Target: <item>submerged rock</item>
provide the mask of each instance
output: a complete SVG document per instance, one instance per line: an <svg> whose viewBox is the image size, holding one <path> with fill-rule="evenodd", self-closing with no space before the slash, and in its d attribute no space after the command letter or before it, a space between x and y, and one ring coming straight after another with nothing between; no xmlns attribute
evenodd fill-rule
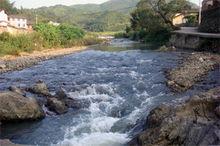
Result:
<svg viewBox="0 0 220 146"><path fill-rule="evenodd" d="M6 69L6 63L5 62L0 60L0 69L2 70Z"/></svg>
<svg viewBox="0 0 220 146"><path fill-rule="evenodd" d="M178 67L174 69L167 73L167 77L168 79L167 84L173 91L180 92L185 91L190 88L196 83L200 81L206 75L218 65L220 64L220 56L218 55L213 55L206 53L195 53L197 54L193 54L184 60L184 62Z"/></svg>
<svg viewBox="0 0 220 146"><path fill-rule="evenodd" d="M199 95L195 95L185 102L176 106L166 105L162 105L156 108L151 111L147 118L146 125L147 128L141 133L135 137L132 141L130 141L128 145L133 146L149 146L168 145L183 146L181 145L190 146L194 145L201 146L216 145L220 145L220 119L216 111L220 105L220 87L219 87Z"/></svg>
<svg viewBox="0 0 220 146"><path fill-rule="evenodd" d="M4 140L0 140L0 146L23 146L21 145L12 143L11 141L7 139L2 139Z"/></svg>
<svg viewBox="0 0 220 146"><path fill-rule="evenodd" d="M29 89L29 91L36 94L40 94L46 96L50 96L50 93L46 84L42 81L38 81L34 86Z"/></svg>
<svg viewBox="0 0 220 146"><path fill-rule="evenodd" d="M67 112L68 110L67 105L66 107L65 102L62 101L57 99L58 98L48 98L47 103L48 108L52 111L53 111L58 114L63 114Z"/></svg>
<svg viewBox="0 0 220 146"><path fill-rule="evenodd" d="M63 88L59 88L61 89L57 91L55 96L57 99L64 100L68 98L68 96L66 92Z"/></svg>
<svg viewBox="0 0 220 146"><path fill-rule="evenodd" d="M1 92L0 95L0 121L4 122L5 121L11 121L30 120L34 120L39 119L44 117L45 115L42 109L39 105L37 101L33 98L29 98L25 97L20 94L13 92Z"/></svg>
<svg viewBox="0 0 220 146"><path fill-rule="evenodd" d="M85 108L89 108L89 107L91 103L90 101L85 99L80 99L82 100L69 98L65 100L65 104L70 108L78 109Z"/></svg>

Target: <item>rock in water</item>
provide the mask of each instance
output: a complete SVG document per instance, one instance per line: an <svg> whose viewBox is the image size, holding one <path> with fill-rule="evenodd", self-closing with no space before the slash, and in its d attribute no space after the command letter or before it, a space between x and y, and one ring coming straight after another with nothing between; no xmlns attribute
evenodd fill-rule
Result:
<svg viewBox="0 0 220 146"><path fill-rule="evenodd" d="M6 63L5 62L0 60L0 70L2 70L6 69Z"/></svg>
<svg viewBox="0 0 220 146"><path fill-rule="evenodd" d="M19 88L15 86L10 86L9 89L10 91L23 95L25 95L25 93Z"/></svg>
<svg viewBox="0 0 220 146"><path fill-rule="evenodd" d="M65 102L62 101L57 99L58 98L48 98L47 103L48 108L52 111L53 111L58 114L63 114L67 112L68 110L67 105L66 107Z"/></svg>
<svg viewBox="0 0 220 146"><path fill-rule="evenodd" d="M11 121L30 120L34 120L39 119L44 117L45 115L42 109L34 98L27 98L17 93L13 92L1 92L0 95L0 121L4 122L5 121Z"/></svg>
<svg viewBox="0 0 220 146"><path fill-rule="evenodd" d="M63 88L59 88L61 89L57 91L55 96L57 99L64 100L68 98L68 96L66 92Z"/></svg>
<svg viewBox="0 0 220 146"><path fill-rule="evenodd" d="M0 146L23 146L21 145L15 144L11 142L11 141L7 139L2 139L4 140L0 140Z"/></svg>
<svg viewBox="0 0 220 146"><path fill-rule="evenodd" d="M42 81L38 81L34 86L30 88L30 91L36 94L40 94L46 96L50 96L50 93L46 84Z"/></svg>
<svg viewBox="0 0 220 146"><path fill-rule="evenodd" d="M129 143L130 146L164 146L168 145L183 146L181 145L188 146L192 146L196 145L199 146L220 145L220 119L216 112L220 104L220 87L219 87L204 93L191 97L190 99L183 103L176 106L176 107L168 105L162 105L156 108L151 111L147 118L146 124L147 128Z"/></svg>

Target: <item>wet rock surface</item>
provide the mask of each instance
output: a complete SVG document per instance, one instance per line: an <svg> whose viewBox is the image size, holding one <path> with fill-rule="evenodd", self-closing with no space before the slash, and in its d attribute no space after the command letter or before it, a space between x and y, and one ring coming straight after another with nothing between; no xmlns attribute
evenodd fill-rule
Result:
<svg viewBox="0 0 220 146"><path fill-rule="evenodd" d="M34 86L28 89L30 92L41 95L46 96L50 96L50 93L46 84L42 81L38 81Z"/></svg>
<svg viewBox="0 0 220 146"><path fill-rule="evenodd" d="M67 112L68 110L68 108L63 101L59 100L56 98L48 98L47 103L48 108L52 111L58 114L63 114Z"/></svg>
<svg viewBox="0 0 220 146"><path fill-rule="evenodd" d="M174 69L173 69L167 73L167 84L173 91L180 92L185 91L190 88L196 83L202 80L209 72L210 71L220 67L220 56L207 53L193 53L193 54L186 58L180 66Z"/></svg>
<svg viewBox="0 0 220 146"><path fill-rule="evenodd" d="M191 97L186 101L182 103L175 106L171 105L163 105L159 106L151 111L147 118L146 125L147 128L141 133L134 138L128 145L133 146L147 146L170 145L180 146L183 145L187 146L198 145L198 146L219 145L220 143L220 120L219 116L220 94L220 86L207 92L196 95Z"/></svg>
<svg viewBox="0 0 220 146"><path fill-rule="evenodd" d="M33 98L31 98L25 97L18 93L9 91L10 92L0 92L0 121L4 122L5 121L14 121L31 120L35 120L43 118L45 116L44 113L42 109L39 105L37 101Z"/></svg>
<svg viewBox="0 0 220 146"><path fill-rule="evenodd" d="M15 86L10 86L8 89L13 92L17 93L21 95L26 96L25 92L21 89Z"/></svg>
<svg viewBox="0 0 220 146"><path fill-rule="evenodd" d="M7 139L2 139L4 140L0 140L0 146L23 146L21 145L12 143L11 141Z"/></svg>

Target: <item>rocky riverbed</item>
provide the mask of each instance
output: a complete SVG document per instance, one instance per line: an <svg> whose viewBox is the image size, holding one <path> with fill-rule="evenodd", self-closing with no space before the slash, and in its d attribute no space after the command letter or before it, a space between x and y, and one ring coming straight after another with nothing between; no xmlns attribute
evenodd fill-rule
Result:
<svg viewBox="0 0 220 146"><path fill-rule="evenodd" d="M81 51L86 49L88 47L75 47L73 48L55 49L46 50L40 51L36 51L29 54L30 53L21 53L20 56L13 56L7 55L9 56L0 57L0 74L3 73L11 71L20 70L35 65L40 62L43 61L54 58L63 56L74 53L75 52Z"/></svg>
<svg viewBox="0 0 220 146"><path fill-rule="evenodd" d="M214 144L218 144L219 140L218 128L219 112L219 104L220 82L212 82L219 76L218 67L218 55L202 53L196 53L177 51L167 52L137 49L137 43L134 47L131 42L127 43L120 40L120 48L108 44L107 52L102 45L102 50L89 50L60 58L43 62L36 66L19 71L2 74L0 81L0 120L3 124L1 125L2 139L9 139L14 143L29 145L66 145L83 146L89 143L93 146L99 145L104 146L121 146L125 144L138 146L145 145L192 145L199 144L203 145ZM210 77L211 82L204 81L211 70L214 70ZM197 86L203 86L210 90L203 93L198 93L205 88ZM0 143L7 143L12 144L8 140L4 140ZM130 46L137 50L129 50ZM202 80L206 84L198 84ZM116 53L115 50L121 50ZM15 126L14 122L18 122Z"/></svg>
<svg viewBox="0 0 220 146"><path fill-rule="evenodd" d="M153 146L164 145L187 146L198 145L196 146L220 145L220 90L220 86L205 92L197 95L191 96L188 100L179 102L179 103L170 105L168 104L163 104L150 111L150 112L146 119L145 126L146 128L128 143L128 145L133 146ZM220 80L220 56L217 54L203 53L199 53L195 52L197 53L193 53L184 59L182 63L177 67L167 72L167 85L175 92L183 92L194 86L197 82L201 81L206 78L208 73L213 70L219 70L216 80Z"/></svg>
<svg viewBox="0 0 220 146"><path fill-rule="evenodd" d="M209 72L215 69L220 69L220 55L207 53L200 53L196 52L194 53L193 53L184 59L183 58L183 62L177 67L167 72L167 85L174 91L178 92L182 92L187 90L193 86L196 83L203 80Z"/></svg>
<svg viewBox="0 0 220 146"><path fill-rule="evenodd" d="M164 145L164 146L168 145L183 146L181 145L188 146L201 146L216 145L220 145L220 99L220 87L211 90L191 97L186 101L182 103L175 105L161 105L151 111L149 115L147 116L146 125L147 128L129 143L130 146L153 146Z"/></svg>

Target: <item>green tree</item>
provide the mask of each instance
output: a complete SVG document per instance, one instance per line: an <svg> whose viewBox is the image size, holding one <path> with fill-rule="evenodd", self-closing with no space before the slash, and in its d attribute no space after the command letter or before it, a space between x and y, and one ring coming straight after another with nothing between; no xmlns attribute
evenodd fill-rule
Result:
<svg viewBox="0 0 220 146"><path fill-rule="evenodd" d="M10 14L14 14L18 13L18 10L14 7L14 3L10 3L9 0L0 0L0 9L2 9L6 11L6 13Z"/></svg>
<svg viewBox="0 0 220 146"><path fill-rule="evenodd" d="M85 32L83 30L76 27L72 25L64 24L63 24L58 27L60 35L60 37L62 44L66 44L67 42L71 40L80 39L84 37L85 36Z"/></svg>
<svg viewBox="0 0 220 146"><path fill-rule="evenodd" d="M164 41L168 40L170 35L170 31L178 28L172 23L173 16L177 13L190 9L189 3L185 0L141 0L138 4L136 10L132 13L131 14L131 28L133 32L134 30L133 36L136 38L143 39L146 41L156 41L156 42L160 41Z"/></svg>
<svg viewBox="0 0 220 146"><path fill-rule="evenodd" d="M184 11L190 9L189 3L185 0L154 0L149 0L148 2L154 12L158 14L164 21L164 22L168 24L174 29L176 29L176 27L173 23L172 20L176 13L179 13Z"/></svg>
<svg viewBox="0 0 220 146"><path fill-rule="evenodd" d="M48 24L44 23L40 23L38 24L33 27L35 31L36 31L42 34L44 38L47 42L49 46L56 46L60 45L61 41L60 40L60 32L58 28L58 27Z"/></svg>

